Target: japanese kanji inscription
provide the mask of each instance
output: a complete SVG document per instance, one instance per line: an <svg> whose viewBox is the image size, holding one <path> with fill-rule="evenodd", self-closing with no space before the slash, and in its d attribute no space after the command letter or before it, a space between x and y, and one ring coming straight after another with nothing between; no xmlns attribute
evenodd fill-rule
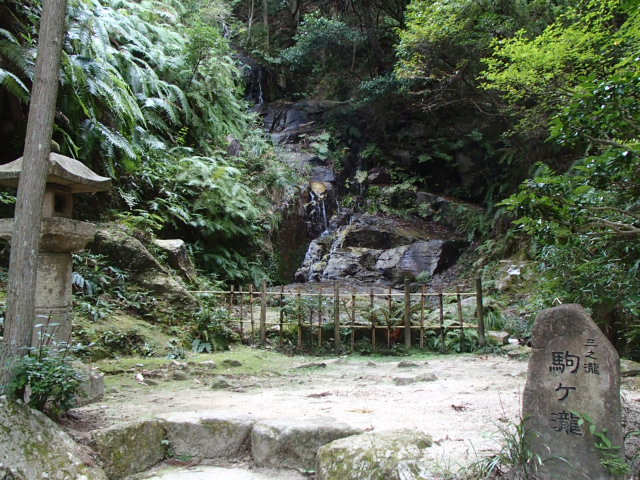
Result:
<svg viewBox="0 0 640 480"><path fill-rule="evenodd" d="M531 448L545 460L544 465L538 475L541 480L576 479L608 480L612 478L601 465L594 439L587 428L580 423L580 415L585 414L594 419L599 430L606 428L609 436L615 445L622 445L620 417L621 413L619 391L619 358L614 348L580 305L562 305L541 312L536 319L532 333L533 354L529 364L527 381L523 398L523 412Z"/></svg>

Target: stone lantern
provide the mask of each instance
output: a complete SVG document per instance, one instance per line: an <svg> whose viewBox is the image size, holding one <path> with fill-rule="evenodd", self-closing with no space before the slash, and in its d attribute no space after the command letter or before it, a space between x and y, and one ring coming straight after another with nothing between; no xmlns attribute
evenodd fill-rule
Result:
<svg viewBox="0 0 640 480"><path fill-rule="evenodd" d="M73 193L89 193L109 190L112 180L98 175L77 160L55 153L50 153L43 207L43 217L41 227L35 301L36 315L33 345L38 346L46 325L57 324L55 328L49 326L49 333L55 332L54 340L58 342L67 342L70 336L72 325L72 253L82 250L95 237L96 227L90 223L73 220ZM17 187L22 167L22 157L12 162L0 166L0 185ZM0 219L0 238L10 241L13 233L14 219Z"/></svg>

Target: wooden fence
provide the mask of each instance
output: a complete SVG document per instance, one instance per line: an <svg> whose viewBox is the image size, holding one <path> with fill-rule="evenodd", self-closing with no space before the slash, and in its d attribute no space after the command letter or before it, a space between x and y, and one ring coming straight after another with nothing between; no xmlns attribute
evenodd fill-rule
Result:
<svg viewBox="0 0 640 480"><path fill-rule="evenodd" d="M297 334L297 346L302 349L305 337L310 345L323 345L323 340L333 340L333 347L336 354L341 353L343 337L347 338L353 351L358 331L369 330L369 339L373 352L378 348L378 334L381 330L385 335L387 348L391 348L403 332L405 350L409 349L415 341L421 349L425 347L425 332L430 330L440 337L439 342L443 351L445 347L445 337L448 331L459 331L460 352L465 348L465 329L477 329L478 344L483 347L485 342L482 282L477 278L474 292L463 292L459 286L455 292L426 292L423 286L419 292L411 292L407 281L403 292L394 291L389 287L385 293L376 292L372 286L367 293L353 288L345 288L336 283L330 288L319 284L314 292L303 291L301 287L285 291L285 286L268 289L264 281L260 288L231 286L229 290L193 291L197 295L222 296L232 319L238 323L241 337L251 343L258 341L263 347L266 343L268 333L278 335L280 344L284 341L285 331ZM464 318L462 299L475 296L475 322ZM456 304L454 319L445 323L445 300L450 300L453 296ZM427 322L427 312L433 317L437 310L437 322ZM333 326L333 332L327 332L327 327ZM307 284L306 289L314 284Z"/></svg>

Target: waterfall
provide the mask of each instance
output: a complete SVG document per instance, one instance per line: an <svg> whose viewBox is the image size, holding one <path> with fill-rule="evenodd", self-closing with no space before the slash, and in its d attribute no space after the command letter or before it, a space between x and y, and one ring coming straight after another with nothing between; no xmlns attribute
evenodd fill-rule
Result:
<svg viewBox="0 0 640 480"><path fill-rule="evenodd" d="M320 193L312 188L310 191L310 198L311 200L308 206L307 215L310 227L310 231L315 235L321 234L328 229L329 225L328 221L326 203L327 198L326 191L321 193Z"/></svg>

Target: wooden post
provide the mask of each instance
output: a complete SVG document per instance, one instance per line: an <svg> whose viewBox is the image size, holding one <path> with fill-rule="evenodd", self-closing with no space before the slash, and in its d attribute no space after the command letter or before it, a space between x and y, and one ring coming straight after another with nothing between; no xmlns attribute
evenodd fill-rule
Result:
<svg viewBox="0 0 640 480"><path fill-rule="evenodd" d="M411 300L410 283L409 279L405 279L404 286L404 346L406 352L411 348Z"/></svg>
<svg viewBox="0 0 640 480"><path fill-rule="evenodd" d="M320 285L319 290L319 303L318 326L318 347L321 348L322 346L322 328L323 306L323 287L324 286Z"/></svg>
<svg viewBox="0 0 640 480"><path fill-rule="evenodd" d="M255 332L254 309L254 297L253 284L250 284L249 289L249 304L250 312L251 334L251 344L253 344L255 340Z"/></svg>
<svg viewBox="0 0 640 480"><path fill-rule="evenodd" d="M340 326L340 313L339 304L340 294L339 284L336 282L334 282L334 342L335 354L339 356L341 349Z"/></svg>
<svg viewBox="0 0 640 480"><path fill-rule="evenodd" d="M441 352L445 354L445 339L446 335L444 327L444 316L443 295L441 291L438 296L439 302L439 315L441 334Z"/></svg>
<svg viewBox="0 0 640 480"><path fill-rule="evenodd" d="M243 342L244 338L244 329L243 324L244 320L243 316L244 314L243 295L243 291L242 286L241 284L239 287L239 304L240 326L240 334L241 342Z"/></svg>
<svg viewBox="0 0 640 480"><path fill-rule="evenodd" d="M464 332L464 322L462 310L461 299L461 293L460 286L456 286L457 311L459 324L460 324L460 353L464 352L464 339L465 341Z"/></svg>
<svg viewBox="0 0 640 480"><path fill-rule="evenodd" d="M421 288L420 307L420 349L424 349L424 332L425 334L424 325L424 321L425 299L425 287L423 284Z"/></svg>
<svg viewBox="0 0 640 480"><path fill-rule="evenodd" d="M301 301L301 290L299 286L297 288L297 293L298 327L298 348L302 348L302 319L303 313Z"/></svg>
<svg viewBox="0 0 640 480"><path fill-rule="evenodd" d="M266 280L263 280L261 286L261 299L260 322L260 343L263 348L266 344L266 325L267 305L266 284Z"/></svg>
<svg viewBox="0 0 640 480"><path fill-rule="evenodd" d="M390 285L388 288L388 313L387 326L386 324L387 330L387 347L390 351L391 346L390 331L390 326L392 311L392 289Z"/></svg>
<svg viewBox="0 0 640 480"><path fill-rule="evenodd" d="M353 352L355 348L355 330L356 308L356 292L355 288L352 288L352 299L351 330L351 351Z"/></svg>
<svg viewBox="0 0 640 480"><path fill-rule="evenodd" d="M372 351L375 352L376 350L376 327L374 309L374 291L372 286L370 289L370 300L371 322L371 337Z"/></svg>
<svg viewBox="0 0 640 480"><path fill-rule="evenodd" d="M476 310L478 331L478 335L479 343L480 347L484 347L486 343L485 334L484 316L483 303L483 293L482 280L480 276L476 280L476 301L477 305Z"/></svg>
<svg viewBox="0 0 640 480"><path fill-rule="evenodd" d="M234 294L234 285L231 285L230 288L229 297L228 308L229 316L232 317L233 315Z"/></svg>
<svg viewBox="0 0 640 480"><path fill-rule="evenodd" d="M279 318L279 343L281 347L283 344L283 330L284 312L283 307L284 309L284 286L281 286L280 293L280 300L279 305L280 309Z"/></svg>

